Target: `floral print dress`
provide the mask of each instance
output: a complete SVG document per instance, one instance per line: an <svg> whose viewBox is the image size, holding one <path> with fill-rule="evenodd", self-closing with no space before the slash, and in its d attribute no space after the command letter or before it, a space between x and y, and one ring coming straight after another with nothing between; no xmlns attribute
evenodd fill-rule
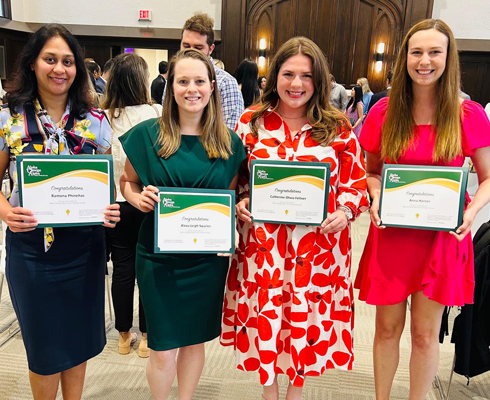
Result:
<svg viewBox="0 0 490 400"><path fill-rule="evenodd" d="M293 385L302 387L306 376L319 376L328 368L351 370L353 363L353 293L350 275L351 265L351 249L350 224L340 232L323 235L317 227L238 221L240 244L232 260L227 282L220 340L223 345L232 345L235 349L237 368L246 371L259 371L261 385L272 385L276 374L287 374ZM327 162L331 164L330 190L328 212L333 213L339 205L348 206L356 217L367 208L365 167L360 146L355 136L348 127L340 128L335 140L328 146L321 146L310 138L311 126L307 123L293 138L286 124L277 113L271 110L261 119L258 137L253 138L249 124L254 108L245 110L237 126L237 132L248 149L248 172L252 159ZM247 173L243 173L239 182L240 195L247 194L249 188Z"/></svg>

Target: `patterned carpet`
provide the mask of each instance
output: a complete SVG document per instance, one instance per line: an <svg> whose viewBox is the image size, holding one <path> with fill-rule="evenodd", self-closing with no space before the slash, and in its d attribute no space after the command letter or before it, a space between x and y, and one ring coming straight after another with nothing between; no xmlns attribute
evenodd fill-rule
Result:
<svg viewBox="0 0 490 400"><path fill-rule="evenodd" d="M304 391L304 398L308 400L375 400L372 365L372 346L374 331L374 316L375 308L356 301L355 337L355 363L354 370L350 372L328 371L320 378L307 378ZM83 399L103 400L148 400L152 398L147 384L145 372L146 360L139 358L134 350L128 356L120 356L117 352L118 333L113 329L108 334L108 342L102 354L89 361ZM194 400L260 400L261 390L256 373L246 373L236 370L232 348L222 348L216 340L207 344L206 364ZM0 347L0 400L27 400L32 398L28 381L26 356L20 333ZM490 372L471 379L470 385L466 387L466 379L458 375L454 375L450 393L450 400L490 400ZM400 365L393 385L392 400L403 400L408 398L409 375L408 368L410 345L407 322L407 327L401 342L401 354ZM369 219L365 213L353 226L353 276L354 276L366 237ZM441 347L439 375L445 392L447 387L451 368L454 349L447 339ZM4 281L0 311L0 328L14 318L7 287ZM15 322L11 328L0 332L0 343L18 326ZM441 398L437 389L433 387L426 399L436 400ZM284 399L287 380L280 376L281 395ZM176 382L169 398L177 399ZM50 329L49 325L39 329Z"/></svg>

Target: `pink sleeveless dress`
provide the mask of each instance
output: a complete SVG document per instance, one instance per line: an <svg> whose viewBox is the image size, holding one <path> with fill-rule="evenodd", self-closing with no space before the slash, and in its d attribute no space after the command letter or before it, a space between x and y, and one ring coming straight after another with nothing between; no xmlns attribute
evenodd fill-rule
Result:
<svg viewBox="0 0 490 400"><path fill-rule="evenodd" d="M364 250L361 259L354 287L360 290L359 299L374 305L393 305L403 301L414 292L421 291L430 299L449 306L460 306L473 303L474 281L473 247L470 234L460 243L448 232L389 227L379 231L371 224ZM477 103L465 99L462 105L462 142L464 156L468 156L472 156L478 148L490 146L490 123L482 107ZM435 163L431 160L436 137L431 132L431 125L420 125L415 128L415 144L399 159L398 164L463 166L463 156L458 157L448 163ZM360 137L360 143L366 151L379 154L381 141L381 129L385 119L389 98L383 98L372 108L364 124Z"/></svg>

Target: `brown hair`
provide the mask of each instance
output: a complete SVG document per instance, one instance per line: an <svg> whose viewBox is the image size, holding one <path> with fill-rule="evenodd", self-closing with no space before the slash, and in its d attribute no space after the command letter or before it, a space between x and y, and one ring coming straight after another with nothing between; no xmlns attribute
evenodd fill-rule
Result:
<svg viewBox="0 0 490 400"><path fill-rule="evenodd" d="M402 43L395 65L393 73L393 82L389 97L389 105L385 122L382 129L381 148L381 156L396 162L406 151L413 142L415 122L412 111L414 103L412 81L407 70L408 42L415 33L425 30L434 29L445 35L448 39L447 57L445 70L439 79L437 87L436 106L434 125L437 131L432 159L436 161L440 160L449 161L462 154L461 131L461 107L459 99L460 77L459 59L455 39L448 25L441 20L428 19L420 22L413 26L407 34Z"/></svg>
<svg viewBox="0 0 490 400"><path fill-rule="evenodd" d="M106 96L103 104L103 108L108 110L108 116L111 123L122 114L120 113L125 107L146 104L150 104L149 87L148 79L149 77L149 70L146 61L139 55L132 53L124 53L114 57L111 69L111 73L108 79L106 89Z"/></svg>
<svg viewBox="0 0 490 400"><path fill-rule="evenodd" d="M185 30L193 31L203 35L207 35L207 44L211 47L214 43L214 21L208 14L202 13L196 13L193 17L189 18L185 23L182 30L182 35Z"/></svg>
<svg viewBox="0 0 490 400"><path fill-rule="evenodd" d="M220 95L216 85L216 77L214 68L209 58L205 54L200 51L192 49L186 49L177 53L172 59L169 64L168 77L163 108L164 111L159 121L160 125L160 132L158 142L161 147L158 152L159 156L167 158L173 154L179 149L181 141L179 113L178 106L175 100L173 87L175 76L175 70L176 66L180 60L188 58L200 61L204 63L206 67L210 84L214 83L214 89L211 94L208 105L204 109L201 119L201 141L204 148L210 158L220 158L227 159L232 152L231 147L231 134L224 122L224 118L221 110Z"/></svg>
<svg viewBox="0 0 490 400"><path fill-rule="evenodd" d="M276 89L279 70L286 60L293 56L300 54L304 55L310 58L312 62L312 79L314 87L314 92L308 103L307 110L307 119L312 128L311 136L314 141L325 146L331 143L334 139L338 132L339 127L348 126L345 116L333 107L330 103L331 84L329 79L330 74L325 55L315 43L309 39L304 37L296 37L290 39L279 48L272 61L267 78L266 85L261 99L262 103L258 109L253 113L250 123L253 137L258 135L258 121L269 108L277 106L280 99Z"/></svg>

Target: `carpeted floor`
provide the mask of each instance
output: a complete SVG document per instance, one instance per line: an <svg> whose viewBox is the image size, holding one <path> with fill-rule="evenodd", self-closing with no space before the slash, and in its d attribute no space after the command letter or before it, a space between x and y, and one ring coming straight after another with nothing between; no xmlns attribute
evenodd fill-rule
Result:
<svg viewBox="0 0 490 400"><path fill-rule="evenodd" d="M355 363L354 370L350 372L328 371L321 377L307 379L303 397L307 400L375 400L372 366L372 346L374 331L374 316L375 308L357 300L356 305L355 336ZM117 352L118 333L113 328L107 335L108 342L103 353L89 361L83 399L104 400L147 400L152 398L146 380L145 369L147 360L139 358L135 349L128 356L120 356ZM194 400L260 400L261 390L256 373L246 373L236 370L232 348L222 348L216 340L207 344L206 364ZM26 400L32 398L28 381L26 357L20 333L0 347L0 400ZM464 377L454 375L450 393L450 400L490 400L490 372L472 379L468 387ZM401 342L401 356L400 365L393 385L392 400L408 399L409 374L408 369L410 346L408 324ZM359 259L366 237L369 219L366 213L353 225L353 278L355 275ZM452 363L454 348L447 338L441 349L439 375L445 392L447 387ZM0 311L0 328L14 317L5 281L4 281ZM433 387L426 399L436 400L441 398L437 389ZM15 322L10 329L0 332L0 343L7 337L9 332L18 326ZM170 399L177 399L176 382L174 384ZM287 384L287 380L281 375L280 383L283 389ZM280 395L284 398L285 393L282 389ZM49 325L39 329L50 329ZM454 309L453 316L458 312Z"/></svg>

